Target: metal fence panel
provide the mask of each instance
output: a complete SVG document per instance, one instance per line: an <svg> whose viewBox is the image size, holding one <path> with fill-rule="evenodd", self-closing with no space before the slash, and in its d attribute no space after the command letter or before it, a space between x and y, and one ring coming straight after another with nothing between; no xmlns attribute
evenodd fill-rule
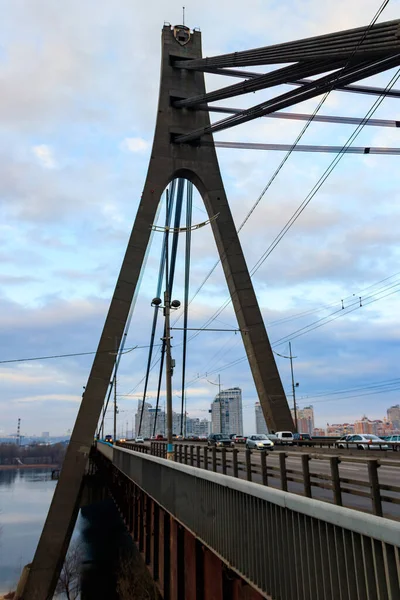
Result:
<svg viewBox="0 0 400 600"><path fill-rule="evenodd" d="M275 599L292 600L315 598L323 600L359 600L378 598L400 599L400 567L399 563L400 523L282 491L212 472L119 448L114 448L113 457L114 465L201 540L205 544L262 593Z"/></svg>

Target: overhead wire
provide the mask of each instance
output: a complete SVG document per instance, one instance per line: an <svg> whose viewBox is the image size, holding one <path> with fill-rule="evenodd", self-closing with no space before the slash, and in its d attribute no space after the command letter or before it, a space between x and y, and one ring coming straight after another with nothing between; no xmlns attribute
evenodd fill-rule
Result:
<svg viewBox="0 0 400 600"><path fill-rule="evenodd" d="M334 311L331 316L335 314L332 318L321 323L319 320L308 325L308 326L272 342L271 346L276 347L286 343L291 340L306 334L327 324L339 318L385 298L394 294L400 292L400 283L390 287L396 287L397 289L391 291L377 298L374 298L375 295L381 294L386 290L384 289L363 299L361 305L359 304L359 300L355 301L356 306L346 310L341 309L338 311ZM207 375L218 373L248 360L249 356L245 355L234 360L221 367L216 368L210 371L207 371ZM190 385L194 383L198 380L204 378L205 374L204 373L192 379L187 385ZM368 302L367 299L371 299Z"/></svg>
<svg viewBox="0 0 400 600"><path fill-rule="evenodd" d="M308 120L300 132L289 150L276 169L266 185L247 214L237 230L237 234L241 231L252 215L259 204L292 154L295 148L313 121L313 120L328 97L334 86L334 80L330 89L322 97ZM373 26L388 4L389 0L384 0L365 32L360 41L353 50L343 69L347 66L364 40L370 29ZM206 276L201 284L197 289L190 301L190 304L201 290L209 279L216 268L226 255L226 250L222 258L218 259ZM208 320L204 326L207 327L213 320L219 316L226 306L231 302L231 298L227 299L219 310L214 313L213 318ZM192 335L190 340L194 339L199 333ZM362 123L369 119L363 118ZM338 72L338 76L341 72L341 68ZM357 128L363 125L359 124Z"/></svg>

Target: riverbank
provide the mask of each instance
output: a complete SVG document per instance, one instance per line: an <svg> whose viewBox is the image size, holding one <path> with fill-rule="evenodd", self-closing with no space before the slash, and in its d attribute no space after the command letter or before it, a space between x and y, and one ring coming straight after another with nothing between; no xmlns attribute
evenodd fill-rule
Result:
<svg viewBox="0 0 400 600"><path fill-rule="evenodd" d="M0 470L26 469L50 469L52 470L61 468L56 464L16 464L14 465L0 465ZM2 600L1 596L0 600Z"/></svg>

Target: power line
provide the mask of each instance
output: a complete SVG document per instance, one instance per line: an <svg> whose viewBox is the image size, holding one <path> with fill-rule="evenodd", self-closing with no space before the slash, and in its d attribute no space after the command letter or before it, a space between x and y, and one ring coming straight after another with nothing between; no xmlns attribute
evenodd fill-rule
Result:
<svg viewBox="0 0 400 600"><path fill-rule="evenodd" d="M238 234L244 226L279 173L291 155L300 140L312 122L314 118L334 87L335 81L333 81L331 87L326 91L309 119L297 137L291 148L282 160L252 207L237 230ZM356 45L343 68L338 71L337 78L341 73L345 69L364 40L372 26L373 26L388 4L389 0L384 0L380 7L374 16L370 24L366 29L358 44ZM289 221L295 216L295 218L289 226L285 225L286 229L282 235L282 229L278 236L281 236L278 241L274 240L269 248L269 252L258 266L250 272L250 277L254 274L276 246L307 205L330 174L330 171L326 178L322 181L299 214L296 217L297 210ZM384 97L384 95L388 90L388 85L383 93L373 106L377 105L371 114L363 118L353 133L355 139L369 118L380 104L379 99ZM206 283L222 259L219 259L214 265L209 272L190 300L191 303ZM232 301L229 297L224 303L204 325L206 327L223 312L226 306ZM196 333L191 337L189 341L195 338L200 333ZM331 164L335 161L339 157L335 157ZM348 142L352 143L351 135ZM389 86L392 87L397 79ZM276 244L272 248L272 244ZM346 144L342 149L346 147Z"/></svg>
<svg viewBox="0 0 400 600"><path fill-rule="evenodd" d="M96 351L89 351L91 352L86 352L63 354L57 355L39 356L24 358L12 359L4 360L0 360L0 364L16 363L34 361L53 359L62 358L83 356L92 355L96 354ZM134 346L125 350L127 351L122 353L125 354L134 350L148 348L149 346L146 345L142 346ZM112 350L107 350L97 351L100 353L115 354L115 348Z"/></svg>
<svg viewBox="0 0 400 600"><path fill-rule="evenodd" d="M305 328L301 328L301 329L271 343L271 345L276 347L296 338L306 334L327 324L337 319L363 307L383 299L400 291L400 289L396 289L378 298L373 299L369 301L364 301L361 305L356 302L357 306L348 310L343 310L341 309L331 314L335 315L338 311L339 314L328 320L320 324L320 320L310 324ZM227 364L207 372L209 375L226 370L227 369L248 360L249 356L245 355ZM204 374L191 380L188 384L189 385L204 377ZM383 290L375 293L375 295L383 293ZM373 298L373 294L366 298ZM396 287L400 285L396 283Z"/></svg>

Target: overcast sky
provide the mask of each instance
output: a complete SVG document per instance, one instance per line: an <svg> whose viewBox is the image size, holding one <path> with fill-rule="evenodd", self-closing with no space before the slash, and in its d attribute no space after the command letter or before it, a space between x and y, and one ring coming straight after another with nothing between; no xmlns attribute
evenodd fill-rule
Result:
<svg viewBox="0 0 400 600"><path fill-rule="evenodd" d="M50 0L0 0L0 180L1 184L0 253L0 360L95 351L144 183L155 122L159 80L160 32L165 20L173 24L182 22L182 2L151 1L138 4L127 0L56 3ZM274 350L286 356L291 338L300 407L313 403L317 425L354 420L363 416L382 418L388 406L399 402L399 343L398 292L400 284L399 247L399 157L346 155L294 225L252 278ZM186 2L186 24L201 28L204 56L251 48L368 24L381 4L375 0L307 0L272 0ZM72 428L93 356L1 364L0 434L15 432L18 417L22 418L22 432L61 434ZM257 397L246 360L230 365L245 355L239 334L202 332L188 346L188 414L207 418L219 372L223 388L239 386L243 389L245 432L254 429L254 403ZM333 154L292 154L239 235L249 267L253 267L332 161ZM235 221L238 227L283 158L283 153L220 149L217 153ZM160 238L154 238L126 346L147 346L149 338ZM122 358L118 386L121 425L130 424L140 396L147 350L138 348ZM263 118L216 136L218 140L293 143L304 123ZM227 300L227 288L219 266L190 306L190 327L199 327ZM197 289L216 260L217 253L209 227L193 233L191 293ZM334 92L327 99L319 113L363 117L377 98ZM301 143L342 145L351 134L355 126L312 123ZM399 129L365 127L354 145L400 147ZM180 393L181 335L175 331L174 403L178 410ZM399 120L399 104L397 99L385 99L373 117ZM286 89L251 94L224 104L247 107ZM213 323L216 328L237 326L230 304ZM276 356L286 391L290 393L290 361ZM400 1L392 0L379 21L399 18ZM205 221L202 199L195 194L193 222ZM182 300L183 267L180 254L174 295ZM385 87L395 70L362 82ZM147 401L154 402L158 371L155 366L149 385ZM239 81L208 76L208 89ZM311 113L319 99L294 107L293 112Z"/></svg>

